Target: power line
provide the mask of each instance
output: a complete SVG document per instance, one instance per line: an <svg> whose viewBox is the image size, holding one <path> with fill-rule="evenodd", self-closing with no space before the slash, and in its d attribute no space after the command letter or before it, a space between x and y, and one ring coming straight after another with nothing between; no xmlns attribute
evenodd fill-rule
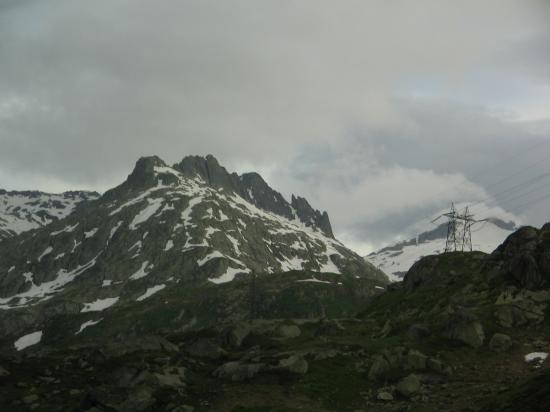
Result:
<svg viewBox="0 0 550 412"><path fill-rule="evenodd" d="M549 159L550 159L550 155L548 155L534 163L522 169L521 169L513 174L506 177L496 182L491 184L492 186L496 186L506 181L523 173L528 170L532 169L535 166Z"/></svg>
<svg viewBox="0 0 550 412"><path fill-rule="evenodd" d="M548 198L550 198L550 193L547 193L547 194L537 199L526 202L511 209L509 210L515 211L529 205L534 205Z"/></svg>
<svg viewBox="0 0 550 412"><path fill-rule="evenodd" d="M504 163L524 155L525 154L550 143L550 139L544 139L544 140L527 148L527 149L515 153L491 165L491 166L480 169L469 178L466 178L470 181L473 181L490 171L496 169L496 167ZM521 174L548 159L550 156L547 156L526 167L507 176L490 185L492 186L496 186L503 183L508 180ZM433 214L425 217L416 223L419 230L421 230L420 225L424 222L428 222L433 216ZM458 190L466 185L466 181L454 186L454 190ZM474 206L486 202L482 200L470 205L470 210L472 210ZM522 184L518 184L510 188L506 189L503 193L513 190ZM536 177L535 179L541 178L547 175L550 175L550 172ZM447 192L445 191L441 191L433 196L439 196ZM433 223L438 219L436 218L429 223Z"/></svg>
<svg viewBox="0 0 550 412"><path fill-rule="evenodd" d="M537 192L550 186L550 182L545 182L547 183L541 186L537 186L526 192L523 191L529 188L532 184L528 184L518 190L512 191L506 196L499 198L493 198L492 200L485 202L480 201L473 204L471 209L473 209L478 205L482 203L487 206L494 205L498 205L504 207L511 202L518 199L524 198L533 193Z"/></svg>
<svg viewBox="0 0 550 412"><path fill-rule="evenodd" d="M475 180L482 175L502 164L518 157L535 149L550 143L550 139L546 139L538 143L529 147L521 152L517 152L512 155L507 157L488 167L480 169L467 180ZM490 186L496 186L521 174L546 160L550 158L550 155L549 155L522 169L494 183L490 184ZM417 223L419 224L432 218L433 215L428 215ZM458 190L462 187L466 187L464 182L454 186L454 189ZM446 191L442 191L434 195L437 196L446 193ZM481 201L469 206L472 207L477 204L484 203L484 201ZM487 185L484 185L485 188Z"/></svg>
<svg viewBox="0 0 550 412"><path fill-rule="evenodd" d="M536 192L540 192L540 190L550 186L550 182L540 187L537 187L532 190L528 191L528 192L517 195L511 198L506 200L505 203L509 202L526 197L531 194Z"/></svg>
<svg viewBox="0 0 550 412"><path fill-rule="evenodd" d="M521 182L507 189L492 195L492 198L495 199L502 197L501 196L510 192L514 193L518 188L520 189L525 188L538 181L546 177L550 177L550 172L546 172L533 178L528 179ZM482 203L488 204L483 200L474 203L469 206L472 208ZM493 200L489 202L493 202ZM503 197L506 198L506 196Z"/></svg>

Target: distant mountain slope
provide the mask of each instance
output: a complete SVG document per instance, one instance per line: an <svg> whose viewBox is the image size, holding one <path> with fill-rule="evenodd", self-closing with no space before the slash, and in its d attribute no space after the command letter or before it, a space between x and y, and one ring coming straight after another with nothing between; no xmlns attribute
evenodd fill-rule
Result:
<svg viewBox="0 0 550 412"><path fill-rule="evenodd" d="M19 234L23 232L41 227L50 223L64 218L70 214L80 202L98 199L99 194L95 192L77 191L71 191L58 194L52 194L35 191L7 191L0 189L0 240Z"/></svg>
<svg viewBox="0 0 550 412"><path fill-rule="evenodd" d="M210 156L206 158L188 158L170 168L158 157L141 158L125 183L105 193L98 201L84 205L67 217L46 227L4 241L0 250L0 310L0 334L13 333L14 329L45 322L50 316L71 313L107 311L125 304L133 304L155 294L162 295L179 286L206 283L220 284L232 281L237 276L256 274L261 276L294 270L335 273L354 278L375 280L379 286L387 282L386 276L333 237L328 216L312 209L305 199L296 198L289 204L257 175L231 175ZM192 310L186 309L182 302L183 318L193 319ZM306 282L316 282L317 278L307 275ZM340 287L335 281L332 287Z"/></svg>
<svg viewBox="0 0 550 412"><path fill-rule="evenodd" d="M396 243L369 254L366 259L387 274L393 282L401 280L414 263L424 256L439 254L445 250L447 231L447 223L442 223L433 229L422 230L418 228L418 237ZM514 217L495 208L489 208L484 205L477 205L478 216L489 219L485 222L475 225L472 230L472 245L474 250L490 253L499 245L517 228ZM460 210L464 205L457 205Z"/></svg>

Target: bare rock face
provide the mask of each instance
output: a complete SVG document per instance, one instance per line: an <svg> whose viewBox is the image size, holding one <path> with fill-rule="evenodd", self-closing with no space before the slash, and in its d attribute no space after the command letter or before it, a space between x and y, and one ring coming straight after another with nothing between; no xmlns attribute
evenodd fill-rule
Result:
<svg viewBox="0 0 550 412"><path fill-rule="evenodd" d="M258 173L245 173L239 176L235 173L229 173L211 154L205 157L197 156L186 156L179 164L173 165L175 169L190 177L198 177L212 187L227 190L240 196L259 208L289 219L296 219L302 222L307 227L317 227L327 236L334 237L328 214L314 209L310 205L305 198L292 196L290 205L280 193L272 189Z"/></svg>
<svg viewBox="0 0 550 412"><path fill-rule="evenodd" d="M492 258L499 261L500 274L511 280L519 287L534 290L544 289L550 287L550 224L546 224L539 230L532 227L523 227L508 237L506 241L492 254Z"/></svg>
<svg viewBox="0 0 550 412"><path fill-rule="evenodd" d="M495 313L495 317L500 326L508 328L527 325L537 325L543 322L545 318L545 313L550 301L550 290L535 290L519 289L514 286L510 286L501 293L495 302L496 308Z"/></svg>

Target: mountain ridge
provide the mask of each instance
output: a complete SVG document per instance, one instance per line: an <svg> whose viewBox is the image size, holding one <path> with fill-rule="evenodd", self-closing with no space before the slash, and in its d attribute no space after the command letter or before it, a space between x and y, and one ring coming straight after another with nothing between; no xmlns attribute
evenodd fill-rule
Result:
<svg viewBox="0 0 550 412"><path fill-rule="evenodd" d="M291 219L258 207L235 192L235 187L212 186L199 175L184 168L185 172L169 166L156 156L138 159L136 166L124 182L62 220L6 240L0 249L0 313L0 332L6 335L46 322L55 314L68 314L99 307L101 311L134 302L149 293L165 294L180 284L226 283L238 278L292 271L329 272L345 277L375 280L370 289L387 283L386 276L309 220L303 221L296 215ZM194 317L190 310L182 319L191 322ZM307 278L315 282L315 274ZM332 287L341 287L336 281Z"/></svg>

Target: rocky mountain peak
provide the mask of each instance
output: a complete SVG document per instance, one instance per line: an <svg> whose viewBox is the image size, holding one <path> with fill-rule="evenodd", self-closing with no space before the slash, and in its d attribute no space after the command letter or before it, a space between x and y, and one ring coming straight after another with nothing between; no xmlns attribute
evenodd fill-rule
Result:
<svg viewBox="0 0 550 412"><path fill-rule="evenodd" d="M309 227L316 227L328 236L334 237L328 215L312 208L306 199L300 197L296 198L293 195L291 205L286 201L282 194L272 189L259 173L251 172L240 175L228 172L212 154L205 157L199 156L187 156L173 168L190 177L198 177L212 187L218 189L224 189L241 197L263 210L271 212L291 220L297 219Z"/></svg>
<svg viewBox="0 0 550 412"><path fill-rule="evenodd" d="M157 156L148 156L139 158L132 172L127 179L128 184L138 187L144 187L149 185L153 183L155 178L155 167L167 167L166 163L160 158Z"/></svg>
<svg viewBox="0 0 550 412"><path fill-rule="evenodd" d="M292 195L291 201L291 205L296 212L299 219L309 225L318 227L325 233L329 236L334 237L331 226L329 217L326 211L322 213L320 211L313 209L306 199L301 197Z"/></svg>
<svg viewBox="0 0 550 412"><path fill-rule="evenodd" d="M213 155L210 154L205 157L199 156L187 156L178 164L174 165L174 168L182 173L191 177L199 177L210 186L216 188L222 188L234 192L238 192L237 185L238 177L235 173L231 174L223 167Z"/></svg>

